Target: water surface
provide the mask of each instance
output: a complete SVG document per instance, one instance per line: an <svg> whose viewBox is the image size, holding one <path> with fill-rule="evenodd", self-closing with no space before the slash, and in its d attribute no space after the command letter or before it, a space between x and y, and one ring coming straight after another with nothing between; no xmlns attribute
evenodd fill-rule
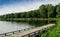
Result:
<svg viewBox="0 0 60 37"><path fill-rule="evenodd" d="M0 34L9 32L13 31L20 30L33 27L34 26L29 25L28 23L16 22L12 22L4 21L0 21Z"/></svg>

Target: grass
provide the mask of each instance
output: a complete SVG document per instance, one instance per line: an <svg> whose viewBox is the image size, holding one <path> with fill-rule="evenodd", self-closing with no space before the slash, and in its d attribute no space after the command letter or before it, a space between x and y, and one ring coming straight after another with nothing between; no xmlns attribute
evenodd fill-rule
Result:
<svg viewBox="0 0 60 37"><path fill-rule="evenodd" d="M35 20L59 20L60 18L13 18L13 20L32 20L30 19Z"/></svg>
<svg viewBox="0 0 60 37"><path fill-rule="evenodd" d="M57 20L56 23L56 27L53 28L48 30L48 31L42 34L41 37L60 37L60 20Z"/></svg>

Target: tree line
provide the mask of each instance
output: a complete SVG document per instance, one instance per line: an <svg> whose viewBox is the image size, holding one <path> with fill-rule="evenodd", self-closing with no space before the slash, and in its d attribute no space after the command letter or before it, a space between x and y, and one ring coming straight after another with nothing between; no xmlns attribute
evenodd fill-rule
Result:
<svg viewBox="0 0 60 37"><path fill-rule="evenodd" d="M37 10L33 10L26 12L13 13L4 15L1 15L0 18L4 18L5 19L10 18L14 19L12 18L59 18L60 16L60 4L59 4L55 6L54 6L51 4L47 4L45 5L41 5Z"/></svg>

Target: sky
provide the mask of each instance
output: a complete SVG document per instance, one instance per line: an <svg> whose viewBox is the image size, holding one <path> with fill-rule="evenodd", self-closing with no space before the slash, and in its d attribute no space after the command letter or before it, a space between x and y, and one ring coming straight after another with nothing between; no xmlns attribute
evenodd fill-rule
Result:
<svg viewBox="0 0 60 37"><path fill-rule="evenodd" d="M41 6L43 4L47 4L58 5L56 4L60 3L60 0L0 0L0 15L12 13L24 12L32 10L38 9L40 5Z"/></svg>

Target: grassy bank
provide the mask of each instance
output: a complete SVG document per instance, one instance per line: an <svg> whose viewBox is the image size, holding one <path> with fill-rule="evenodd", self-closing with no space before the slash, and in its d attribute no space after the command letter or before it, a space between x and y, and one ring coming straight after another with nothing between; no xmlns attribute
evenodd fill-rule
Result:
<svg viewBox="0 0 60 37"><path fill-rule="evenodd" d="M48 30L46 33L42 34L42 36L40 37L60 37L60 20L57 20L56 23L56 27L53 28Z"/></svg>
<svg viewBox="0 0 60 37"><path fill-rule="evenodd" d="M40 20L59 20L60 18L11 18L3 19L4 18L0 19L1 20L7 20L12 21L10 20L15 21L24 21L22 20L26 21L33 20L33 21Z"/></svg>

